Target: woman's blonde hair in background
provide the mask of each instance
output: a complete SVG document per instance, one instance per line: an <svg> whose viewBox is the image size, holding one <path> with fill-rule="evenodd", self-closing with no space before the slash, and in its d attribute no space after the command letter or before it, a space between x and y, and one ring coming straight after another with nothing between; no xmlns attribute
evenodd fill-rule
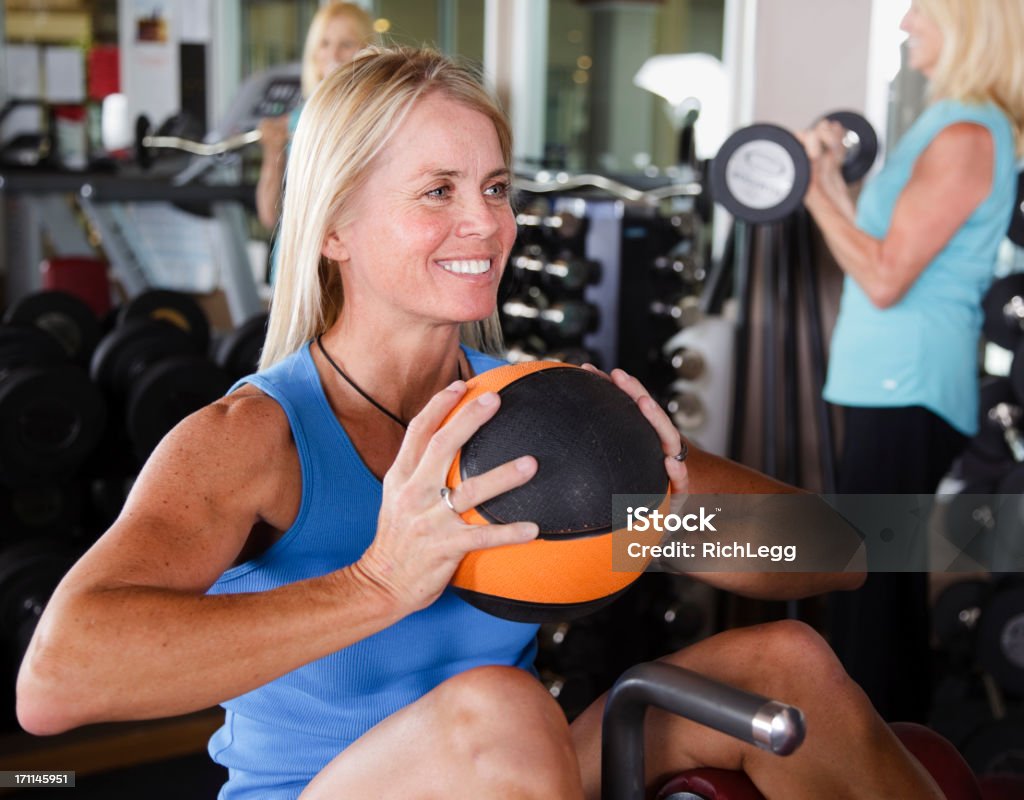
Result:
<svg viewBox="0 0 1024 800"><path fill-rule="evenodd" d="M512 145L510 123L502 110L482 85L477 71L432 50L370 47L324 79L305 105L290 148L280 230L278 274L260 367L265 370L329 328L344 309L339 267L320 254L329 230L351 222L351 200L373 168L376 160L417 100L435 91L489 117L494 124L505 165L511 165ZM487 320L462 324L462 340L471 346L495 352L501 348L501 333L496 310Z"/></svg>
<svg viewBox="0 0 1024 800"><path fill-rule="evenodd" d="M930 92L933 99L949 98L966 102L993 102L1006 113L1014 127L1018 154L1024 155L1024 0L915 0L916 8L938 26L944 38L942 50L930 82Z"/></svg>
<svg viewBox="0 0 1024 800"><path fill-rule="evenodd" d="M355 24L359 32L361 47L373 44L375 37L373 20L369 13L357 4L349 2L328 2L320 7L311 20L303 50L301 77L302 97L310 96L323 76L318 74L315 62L315 55L320 41L323 37L325 28L329 21L341 17L346 17Z"/></svg>

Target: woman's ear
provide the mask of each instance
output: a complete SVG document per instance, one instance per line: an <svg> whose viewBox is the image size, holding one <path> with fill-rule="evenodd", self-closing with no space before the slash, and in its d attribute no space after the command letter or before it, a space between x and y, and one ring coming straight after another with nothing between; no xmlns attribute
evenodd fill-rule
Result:
<svg viewBox="0 0 1024 800"><path fill-rule="evenodd" d="M343 263L349 259L349 255L346 247L341 238L339 230L335 228L328 233L321 251L322 255L331 260L338 263Z"/></svg>

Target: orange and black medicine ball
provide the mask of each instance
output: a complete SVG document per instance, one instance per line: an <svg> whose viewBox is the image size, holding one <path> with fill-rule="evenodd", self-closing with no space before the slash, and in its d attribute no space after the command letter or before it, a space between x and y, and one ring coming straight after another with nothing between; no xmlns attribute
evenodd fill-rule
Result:
<svg viewBox="0 0 1024 800"><path fill-rule="evenodd" d="M594 611L614 599L639 577L647 561L629 563L633 571L613 570L613 494L643 494L662 498L661 509L666 512L670 492L659 437L631 398L608 380L581 368L556 362L535 362L492 369L468 381L468 391L449 419L464 405L490 390L500 394L501 409L463 446L450 467L446 484L454 491L462 482L521 456L533 455L539 467L531 481L461 514L470 524L495 524L530 520L539 526L538 538L529 542L467 553L453 577L452 585L464 599L488 613L511 620L533 622L570 619Z"/></svg>

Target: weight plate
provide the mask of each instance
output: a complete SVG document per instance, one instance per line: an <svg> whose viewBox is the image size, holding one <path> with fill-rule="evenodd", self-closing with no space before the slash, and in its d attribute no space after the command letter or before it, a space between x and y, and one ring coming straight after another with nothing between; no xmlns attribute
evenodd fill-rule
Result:
<svg viewBox="0 0 1024 800"><path fill-rule="evenodd" d="M4 317L4 322L35 327L50 335L59 343L69 359L83 366L87 364L100 337L99 322L89 306L77 296L63 291L52 290L33 293L26 296L9 308Z"/></svg>
<svg viewBox="0 0 1024 800"><path fill-rule="evenodd" d="M163 437L179 422L187 416L223 396L231 386L231 380L224 371L205 358L193 355L170 357L153 366L132 386L127 405L127 430L139 461L145 461Z"/></svg>
<svg viewBox="0 0 1024 800"><path fill-rule="evenodd" d="M1024 337L1024 273L1012 273L993 282L982 301L984 335L990 341L1013 352Z"/></svg>
<svg viewBox="0 0 1024 800"><path fill-rule="evenodd" d="M233 380L237 380L256 371L266 335L268 315L262 312L247 320L223 338L217 346L215 352L215 361L228 375Z"/></svg>
<svg viewBox="0 0 1024 800"><path fill-rule="evenodd" d="M66 356L58 343L51 337L36 328L18 325L0 325L0 371L9 371L22 366L34 366L57 365L66 362Z"/></svg>
<svg viewBox="0 0 1024 800"><path fill-rule="evenodd" d="M1002 688L1017 695L1024 695L1024 584L1017 583L999 588L993 595L980 620L977 642L977 662Z"/></svg>
<svg viewBox="0 0 1024 800"><path fill-rule="evenodd" d="M857 142L847 145L847 153L842 166L842 174L846 183L851 184L863 178L870 170L878 157L878 139L875 130L864 116L855 112L842 110L827 114L827 119L838 123L855 136Z"/></svg>
<svg viewBox="0 0 1024 800"><path fill-rule="evenodd" d="M755 124L734 133L725 141L711 164L710 182L713 199L722 205L738 219L754 223L768 223L778 221L790 215L800 207L810 182L810 166L804 147L792 133L778 126L769 124Z"/></svg>
<svg viewBox="0 0 1024 800"><path fill-rule="evenodd" d="M125 304L120 313L121 324L128 320L144 318L159 320L173 324L196 340L198 347L197 352L205 353L209 347L210 333L209 323L204 311L190 295L175 291L156 289L144 292Z"/></svg>
<svg viewBox="0 0 1024 800"><path fill-rule="evenodd" d="M30 486L0 490L0 537L10 539L28 539L43 536L52 536L69 540L76 531L81 511L81 497L77 484L34 484Z"/></svg>
<svg viewBox="0 0 1024 800"><path fill-rule="evenodd" d="M0 482L14 486L30 485L44 478L54 478L70 475L80 466L101 440L106 421L106 408L102 397L81 368L73 365L46 367L23 367L8 375L0 383Z"/></svg>
<svg viewBox="0 0 1024 800"><path fill-rule="evenodd" d="M43 608L59 582L74 562L74 554L67 544L57 539L42 538L18 543L0 549L0 646L15 667L20 661L28 638Z"/></svg>
<svg viewBox="0 0 1024 800"><path fill-rule="evenodd" d="M1019 247L1024 247L1024 171L1018 174L1017 190L1017 194L1010 225L1007 234L1008 238Z"/></svg>
<svg viewBox="0 0 1024 800"><path fill-rule="evenodd" d="M125 322L101 340L93 355L90 372L93 380L107 393L113 396L122 396L127 394L133 384L150 365L170 356L197 354L201 351L196 340L177 327L167 322L150 319L132 319Z"/></svg>

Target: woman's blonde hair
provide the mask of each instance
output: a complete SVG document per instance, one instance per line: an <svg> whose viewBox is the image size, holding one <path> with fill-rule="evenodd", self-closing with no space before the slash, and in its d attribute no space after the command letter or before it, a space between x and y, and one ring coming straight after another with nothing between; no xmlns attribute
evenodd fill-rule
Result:
<svg viewBox="0 0 1024 800"><path fill-rule="evenodd" d="M1024 2L1020 0L914 0L918 10L938 25L944 40L940 57L930 81L930 92L933 99L947 98L968 102L993 102L1005 112L1014 128L1018 154L1024 154Z"/></svg>
<svg viewBox="0 0 1024 800"><path fill-rule="evenodd" d="M301 82L303 98L310 96L323 76L318 74L315 59L316 52L328 23L335 18L346 17L355 24L359 33L361 47L371 45L374 41L375 35L372 16L356 3L332 1L321 6L311 20L304 46L302 59Z"/></svg>
<svg viewBox="0 0 1024 800"><path fill-rule="evenodd" d="M371 47L324 79L304 108L290 148L280 230L278 274L272 302L267 336L260 363L261 370L271 366L329 328L336 321L344 306L338 265L320 254L330 230L350 223L352 199L374 167L377 158L417 100L434 91L485 115L494 123L505 167L511 164L512 147L511 130L507 117L483 86L476 71L432 50ZM495 353L502 345L496 311L486 320L461 325L463 342Z"/></svg>

